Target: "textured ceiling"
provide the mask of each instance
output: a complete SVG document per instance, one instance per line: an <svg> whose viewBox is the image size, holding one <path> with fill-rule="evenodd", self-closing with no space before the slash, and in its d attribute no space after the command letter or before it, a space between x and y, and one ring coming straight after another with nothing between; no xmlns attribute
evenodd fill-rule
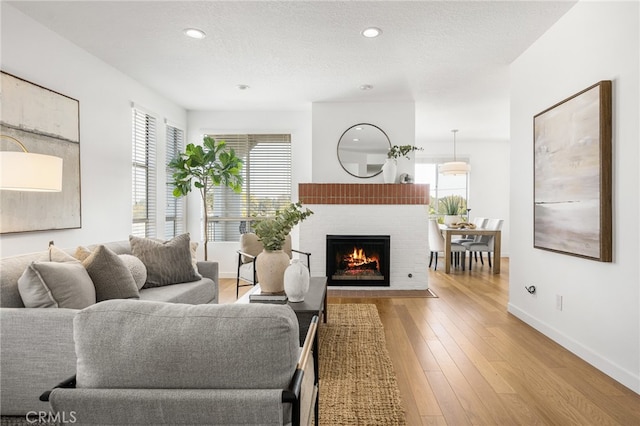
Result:
<svg viewBox="0 0 640 426"><path fill-rule="evenodd" d="M574 1L433 1L261 1L257 2L235 1L69 1L8 1L11 5L109 64L189 110L236 109L308 109L311 102L372 101L416 101L417 140L450 139L450 128L461 128L460 138L507 140L509 132L509 95L508 66L572 6ZM182 36L182 29L196 26L208 34L202 41ZM359 34L367 26L378 26L384 32L379 38L367 39ZM372 90L360 91L362 84L374 85ZM239 91L238 84L247 84L251 89Z"/></svg>

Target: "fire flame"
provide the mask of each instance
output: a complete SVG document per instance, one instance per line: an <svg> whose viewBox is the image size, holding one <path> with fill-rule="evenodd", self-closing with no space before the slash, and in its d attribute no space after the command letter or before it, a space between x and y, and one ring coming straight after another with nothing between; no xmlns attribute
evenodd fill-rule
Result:
<svg viewBox="0 0 640 426"><path fill-rule="evenodd" d="M345 256L345 260L347 263L349 268L353 268L370 263L379 261L378 257L368 257L363 249L354 247L353 252L350 254Z"/></svg>

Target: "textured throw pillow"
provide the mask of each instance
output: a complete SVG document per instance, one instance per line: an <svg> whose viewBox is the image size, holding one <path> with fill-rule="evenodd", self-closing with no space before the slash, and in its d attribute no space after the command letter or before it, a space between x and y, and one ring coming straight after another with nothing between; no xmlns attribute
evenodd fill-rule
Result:
<svg viewBox="0 0 640 426"><path fill-rule="evenodd" d="M138 289L141 289L144 285L146 281L147 275L147 271L145 266L142 261L138 258L132 255L122 254L118 255L123 262L127 267L132 275Z"/></svg>
<svg viewBox="0 0 640 426"><path fill-rule="evenodd" d="M131 273L121 258L115 253L103 245L100 245L82 262L92 280L95 287L97 302L110 299L116 299L139 298L139 292L135 281Z"/></svg>
<svg viewBox="0 0 640 426"><path fill-rule="evenodd" d="M49 245L49 261L54 262L73 262L78 260L78 259L67 253L63 250L53 245Z"/></svg>
<svg viewBox="0 0 640 426"><path fill-rule="evenodd" d="M78 246L80 247L77 247L74 253L74 257L80 261L84 261L86 258L90 256L92 252L87 248L82 246Z"/></svg>
<svg viewBox="0 0 640 426"><path fill-rule="evenodd" d="M128 237L131 245L132 254L140 259L144 264L147 270L147 279L144 288L157 287L166 285L199 280L201 276L195 272L193 266L191 258L190 241L189 234L182 234L168 241L161 242L150 239L132 236Z"/></svg>
<svg viewBox="0 0 640 426"><path fill-rule="evenodd" d="M147 272L146 268L142 262L136 256L125 254L118 255L127 267L135 282L139 291L146 281ZM81 261L83 261L92 254L91 250L82 246L78 246L74 254L75 258Z"/></svg>
<svg viewBox="0 0 640 426"><path fill-rule="evenodd" d="M96 303L96 292L92 281L86 270L79 261L72 262L32 262L26 269L23 274L18 280L18 290L26 308L59 308L82 309Z"/></svg>

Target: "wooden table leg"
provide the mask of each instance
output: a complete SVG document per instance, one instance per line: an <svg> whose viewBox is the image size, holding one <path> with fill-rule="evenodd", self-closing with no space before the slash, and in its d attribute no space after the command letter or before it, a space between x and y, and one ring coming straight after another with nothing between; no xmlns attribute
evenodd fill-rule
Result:
<svg viewBox="0 0 640 426"><path fill-rule="evenodd" d="M445 266L445 273L449 274L450 272L450 268L451 246L451 233L448 231L444 231L443 234L444 234L445 246L444 258Z"/></svg>
<svg viewBox="0 0 640 426"><path fill-rule="evenodd" d="M501 231L496 231L494 238L494 255L493 274L500 274L501 258Z"/></svg>

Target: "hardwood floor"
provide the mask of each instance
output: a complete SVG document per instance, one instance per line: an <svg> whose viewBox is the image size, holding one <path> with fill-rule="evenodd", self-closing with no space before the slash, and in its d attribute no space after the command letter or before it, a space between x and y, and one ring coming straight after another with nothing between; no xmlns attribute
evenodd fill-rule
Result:
<svg viewBox="0 0 640 426"><path fill-rule="evenodd" d="M640 425L640 396L607 376L511 315L507 313L509 259L503 258L501 275L490 274L487 267L474 266L473 272L456 270L450 275L429 270L430 288L440 297L436 298L364 297L333 297L330 292L329 303L372 303L376 305L385 328L388 349L395 367L408 425L625 425ZM235 302L235 280L223 279L220 284L220 303Z"/></svg>

